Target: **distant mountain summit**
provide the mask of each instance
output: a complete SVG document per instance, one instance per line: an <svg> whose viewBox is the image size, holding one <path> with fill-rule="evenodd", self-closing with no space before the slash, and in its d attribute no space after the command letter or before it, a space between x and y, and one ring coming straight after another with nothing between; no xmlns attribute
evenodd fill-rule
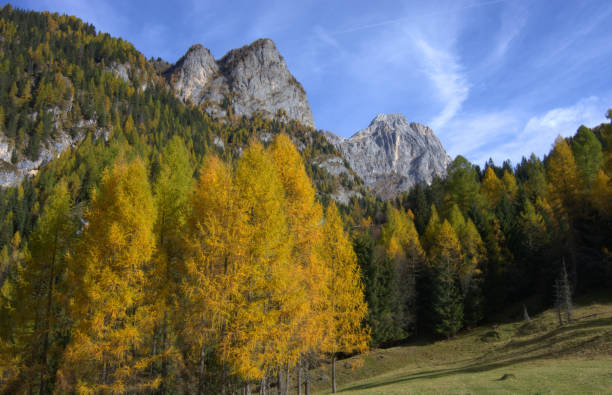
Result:
<svg viewBox="0 0 612 395"><path fill-rule="evenodd" d="M308 126L314 127L314 120L305 91L302 86L289 71L283 58L278 51L273 41L269 39L260 39L239 49L231 50L219 60L215 60L209 50L198 44L191 47L177 63L164 73L179 99L190 101L197 105L202 105L210 114L223 116L227 114L225 105L229 105L233 114L240 116L250 116L256 113L261 113L267 117L273 117L282 109L288 118L297 120Z"/></svg>
<svg viewBox="0 0 612 395"><path fill-rule="evenodd" d="M410 122L401 114L379 114L371 122L367 128L359 131L349 138L343 138L330 132L325 132L327 138L340 151L351 167L364 182L366 186L371 187L381 198L390 198L418 183L430 183L436 175L442 176L446 174L446 168L451 161L440 141L429 127L418 123Z"/></svg>

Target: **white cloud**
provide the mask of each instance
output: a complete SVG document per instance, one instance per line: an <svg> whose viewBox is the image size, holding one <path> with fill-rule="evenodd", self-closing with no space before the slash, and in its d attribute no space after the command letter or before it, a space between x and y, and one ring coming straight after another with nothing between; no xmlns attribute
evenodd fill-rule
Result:
<svg viewBox="0 0 612 395"><path fill-rule="evenodd" d="M462 154L475 164L482 164L491 158L498 164L509 158L514 164L518 163L523 156L529 156L532 152L541 157L549 152L557 135L565 137L572 136L581 124L592 127L606 121L604 114L610 102L595 96L582 99L570 106L551 109L542 114L523 118L518 110L508 111L501 113L480 114L455 120L439 134L451 155Z"/></svg>
<svg viewBox="0 0 612 395"><path fill-rule="evenodd" d="M429 43L422 39L416 39L415 44L424 57L425 67L424 72L432 82L437 90L437 96L444 104L442 111L429 123L434 130L441 128L450 120L451 120L460 109L464 101L468 98L469 92L469 84L465 76L463 75L461 67L455 56L448 52L433 48Z"/></svg>
<svg viewBox="0 0 612 395"><path fill-rule="evenodd" d="M450 122L437 132L442 142L451 156L463 155L469 159L478 163L481 159L480 154L487 155L487 146L497 143L513 133L520 128L521 124L516 115L509 112L493 112L487 113L470 114L458 117ZM489 158L486 156L485 161Z"/></svg>

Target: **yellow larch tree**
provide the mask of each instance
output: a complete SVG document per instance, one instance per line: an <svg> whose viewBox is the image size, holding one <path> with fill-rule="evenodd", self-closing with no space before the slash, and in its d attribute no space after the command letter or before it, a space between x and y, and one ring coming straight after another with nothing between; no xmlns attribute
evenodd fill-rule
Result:
<svg viewBox="0 0 612 395"><path fill-rule="evenodd" d="M153 187L155 203L157 208L157 216L154 228L157 247L154 255L151 275L150 292L154 327L151 342L155 344L153 357L159 360L157 366L161 376L161 384L160 393L164 394L174 381L180 363L180 353L173 346L176 335L182 321L179 305L180 286L185 275L183 232L186 225L189 207L189 199L193 186L192 169L189 159L189 155L181 139L174 135L161 155L159 175Z"/></svg>
<svg viewBox="0 0 612 395"><path fill-rule="evenodd" d="M430 217L427 224L424 232L421 238L421 244L424 250L428 253L433 246L434 245L436 236L438 233L441 225L439 216L435 205L432 203L430 210Z"/></svg>
<svg viewBox="0 0 612 395"><path fill-rule="evenodd" d="M506 195L511 201L515 201L517 197L518 193L518 187L515 176L507 170L505 170L502 179L503 186L503 190Z"/></svg>
<svg viewBox="0 0 612 395"><path fill-rule="evenodd" d="M244 152L238 163L234 179L242 209L247 213L248 235L244 264L248 266L245 291L247 296L245 304L229 323L229 334L227 343L223 344L223 359L230 362L237 373L246 379L264 378L270 374L275 373L291 360L289 352L296 323L295 317L299 317L305 296L300 285L300 280L295 274L294 265L290 264L294 240L288 230L288 220L285 212L286 204L282 181L275 168L271 155L263 149L261 144L253 142Z"/></svg>
<svg viewBox="0 0 612 395"><path fill-rule="evenodd" d="M480 274L478 267L481 262L485 259L485 251L484 244L476 227L470 218L465 219L457 205L453 205L449 215L449 222L458 240L461 249L462 261L457 267L459 277L463 292L466 293L474 276Z"/></svg>
<svg viewBox="0 0 612 395"><path fill-rule="evenodd" d="M565 140L559 136L555 141L554 147L548 159L547 166L547 173L549 184L550 202L557 200L561 202L566 210L572 210L576 208L577 203L582 187L582 183L579 175L579 171L571 149Z"/></svg>
<svg viewBox="0 0 612 395"><path fill-rule="evenodd" d="M288 230L293 240L290 263L295 273L301 280L299 285L303 294L303 302L298 315L292 318L296 323L288 356L290 366L300 363L298 359L303 353L317 351L320 339L325 333L324 318L326 301L325 280L329 275L328 269L321 255L323 212L321 206L316 201L314 188L306 172L302 159L297 150L287 135L281 133L274 141L270 149L276 170L284 187ZM298 376L301 371L301 364L298 368ZM289 381L286 375L285 382Z"/></svg>
<svg viewBox="0 0 612 395"><path fill-rule="evenodd" d="M232 330L240 330L244 328L231 328L232 319L238 315L248 299L250 267L246 261L247 225L247 216L240 202L228 165L215 156L208 156L205 160L200 172L200 180L191 199L191 211L187 221L187 230L185 240L186 250L186 276L183 286L185 303L183 337L188 344L192 355L191 359L198 361L196 392L200 394L212 392L206 385L211 377L204 371L209 352L216 352L221 360L232 363L231 354L228 348L232 346Z"/></svg>
<svg viewBox="0 0 612 395"><path fill-rule="evenodd" d="M434 240L435 240L429 252L430 263L435 266L443 264L450 263L456 272L460 270L462 263L463 256L460 242L453 228L448 220L444 220Z"/></svg>
<svg viewBox="0 0 612 395"><path fill-rule="evenodd" d="M386 254L392 259L400 292L400 301L401 310L398 318L401 322L401 327L409 333L416 322L416 272L425 261L425 254L421 246L416 228L412 219L407 212L394 208L391 204L387 204L386 212L387 222L383 227L380 240L385 249Z"/></svg>
<svg viewBox="0 0 612 395"><path fill-rule="evenodd" d="M155 243L153 228L155 213L152 196L144 164L137 159L128 164L120 160L103 175L99 192L95 193L85 217L86 225L75 254L69 261L70 277L75 294L72 302L74 325L71 338L58 379L61 390L79 393L123 393L149 390L158 386L159 379L148 374L150 349L145 340L149 338L145 332L150 328L150 309L145 305L146 297L147 273Z"/></svg>
<svg viewBox="0 0 612 395"><path fill-rule="evenodd" d="M591 194L591 200L595 208L605 217L610 217L612 214L612 184L607 174L601 169L600 169L593 184Z"/></svg>
<svg viewBox="0 0 612 395"><path fill-rule="evenodd" d="M495 208L501 199L502 194L504 186L502 182L497 176L492 168L488 167L485 172L484 178L483 178L480 189L480 193L485 199L489 208Z"/></svg>
<svg viewBox="0 0 612 395"><path fill-rule="evenodd" d="M330 276L327 282L329 303L327 318L328 333L322 340L322 350L332 356L332 391L336 393L336 377L335 364L337 353L349 353L366 350L369 339L369 332L363 325L367 312L367 305L364 298L364 288L356 256L349 238L344 229L337 207L332 201L326 210L324 228L323 255L330 270Z"/></svg>

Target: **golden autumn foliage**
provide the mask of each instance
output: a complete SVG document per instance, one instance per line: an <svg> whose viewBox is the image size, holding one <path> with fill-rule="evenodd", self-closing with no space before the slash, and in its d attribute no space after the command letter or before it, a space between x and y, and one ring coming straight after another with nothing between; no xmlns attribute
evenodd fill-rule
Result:
<svg viewBox="0 0 612 395"><path fill-rule="evenodd" d="M360 272L356 262L356 257L347 234L344 230L340 216L333 201L327 208L325 218L323 252L325 259L331 270L331 275L328 280L329 298L330 307L328 311L329 333L325 339L324 350L330 353L363 351L367 347L368 335L366 330L360 325L367 312L367 306L363 297L363 285L360 278Z"/></svg>
<svg viewBox="0 0 612 395"><path fill-rule="evenodd" d="M557 200L561 202L566 209L573 208L577 201L580 191L582 187L582 183L576 163L571 149L565 140L559 136L555 141L554 148L550 155L547 165L547 173L549 185L549 191L551 195L551 200Z"/></svg>
<svg viewBox="0 0 612 395"><path fill-rule="evenodd" d="M509 199L513 201L517 198L518 190L519 189L517 184L516 179L512 173L505 169L502 179L503 187L504 192Z"/></svg>
<svg viewBox="0 0 612 395"><path fill-rule="evenodd" d="M480 189L480 193L484 196L489 207L492 208L496 207L500 200L502 195L504 185L500 179L497 176L492 168L488 167L485 172L484 178L483 178Z"/></svg>
<svg viewBox="0 0 612 395"><path fill-rule="evenodd" d="M602 215L608 217L612 215L612 184L609 177L604 171L600 169L593 184L591 194L591 199L594 206Z"/></svg>
<svg viewBox="0 0 612 395"><path fill-rule="evenodd" d="M459 242L462 254L462 263L457 267L462 286L466 289L471 279L476 275L480 274L479 265L485 258L485 247L480 235L476 227L469 217L466 221L457 205L453 205L449 217L450 224Z"/></svg>
<svg viewBox="0 0 612 395"><path fill-rule="evenodd" d="M148 365L146 335L150 328L150 312L145 303L148 266L155 246L153 227L155 211L144 165L138 159L129 164L119 162L103 176L100 189L94 196L85 217L87 224L74 256L69 261L71 281L76 292L72 302L73 318L75 322L71 340L66 350L63 365L58 374L60 387L67 391L82 393L112 392L117 393L155 388L159 383L157 378L146 376L145 371Z"/></svg>
<svg viewBox="0 0 612 395"><path fill-rule="evenodd" d="M430 209L431 213L429 220L427 224L424 232L421 239L421 245L428 253L434 244L436 236L440 228L440 219L436 207L432 204Z"/></svg>
<svg viewBox="0 0 612 395"><path fill-rule="evenodd" d="M246 213L239 204L230 169L216 157L212 156L207 158L200 172L200 180L191 199L191 214L188 219L186 242L186 278L182 288L186 301L184 331L184 336L188 339L192 353L202 369L205 359L206 348L210 343L220 342L222 350L226 348L228 340L227 329L229 320L234 317L239 303L243 303L248 267L243 264L246 253L245 245L247 234Z"/></svg>
<svg viewBox="0 0 612 395"><path fill-rule="evenodd" d="M41 276L25 275L37 290L53 288L50 293L40 292L40 300L26 299L35 305L36 318L23 315L26 329L35 321L35 332L17 334L24 353L15 354L15 345L0 343L0 354L9 356L12 367L0 364L3 374L16 381L27 376L30 391L48 382L56 391L80 393L168 392L180 381L189 392L205 393L237 383L264 383L274 375L287 374L307 359L366 350L370 335L364 323L367 312L362 279L352 244L335 205L331 204L324 215L301 157L288 136L280 134L267 150L260 143L251 143L233 167L215 156L204 157L197 184L193 183L188 151L177 138L170 141L160 159L156 180L151 189L145 165L138 159L128 162L122 156L104 174L83 217L82 230L70 226L67 213L71 208L67 184L60 184L58 201L48 206L55 219L40 219L41 232L35 232L29 240L36 249L23 268ZM411 264L424 255L411 217L403 211L394 223L389 246L404 263ZM68 344L57 349L45 349L44 334L55 336L56 331L70 331ZM45 369L46 353L55 353L51 359L60 362L54 380ZM63 312L61 325L46 308L49 300L53 311ZM52 281L56 270L64 284ZM73 244L63 243L70 233ZM134 128L129 118L125 127ZM8 286L2 291L12 293Z"/></svg>
<svg viewBox="0 0 612 395"><path fill-rule="evenodd" d="M425 262L426 257L420 243L418 234L412 218L412 213L397 209L388 204L386 210L387 222L383 227L380 241L386 252L393 262L395 277L398 283L400 308L395 319L405 330L411 330L416 320L416 273Z"/></svg>
<svg viewBox="0 0 612 395"><path fill-rule="evenodd" d="M461 269L463 257L459 240L453 228L448 220L444 220L435 238L435 242L429 252L429 256L430 262L433 266L450 264L454 268L455 272L459 272Z"/></svg>
<svg viewBox="0 0 612 395"><path fill-rule="evenodd" d="M332 391L336 393L335 366L335 357L338 352L351 353L367 350L369 338L369 333L361 324L367 313L367 305L364 299L364 291L356 256L347 233L343 230L343 224L335 204L331 202L326 211L323 233L323 255L331 272L327 282L329 304L326 309L327 333L321 340L321 350L332 355Z"/></svg>
<svg viewBox="0 0 612 395"><path fill-rule="evenodd" d="M192 168L189 159L189 155L181 140L175 136L164 150L160 163L160 173L153 187L157 216L154 227L157 247L152 259L149 287L149 302L152 306L151 313L154 327L153 338L153 358L159 360L158 364L160 368L162 392L173 384L175 367L182 366L180 354L174 346L182 318L180 306L180 287L185 276L183 232L186 226L189 207L189 198L193 188Z"/></svg>
<svg viewBox="0 0 612 395"><path fill-rule="evenodd" d="M234 171L214 156L206 159L192 200L185 241L187 253L184 288L187 304L184 336L190 341L192 357L200 361L202 368L207 353L214 352L223 365L223 373L236 375L246 382L259 380L297 365L302 354L359 350L367 344L366 332L361 327L366 312L362 285L351 244L336 210L324 221L321 207L315 200L314 190L297 151L286 136L280 135L267 151L259 143L253 143L245 150Z"/></svg>
<svg viewBox="0 0 612 395"><path fill-rule="evenodd" d="M276 171L270 154L257 142L245 150L236 170L235 178L239 198L247 214L248 234L245 264L249 266L247 279L249 295L247 307L236 319L236 328L245 330L237 330L233 335L231 347L227 349L229 358L242 376L250 378L257 378L287 362L292 329L296 315L300 314L304 296L291 261L293 238L288 229L288 223L285 211L285 195L279 175Z"/></svg>
<svg viewBox="0 0 612 395"><path fill-rule="evenodd" d="M387 222L382 230L382 243L386 246L387 252L391 257L396 257L406 259L421 259L424 255L419 239L418 234L411 216L411 212L403 212L389 205L387 208ZM406 256L407 254L411 257Z"/></svg>
<svg viewBox="0 0 612 395"><path fill-rule="evenodd" d="M291 336L292 350L291 365L296 363L295 357L302 353L319 349L319 341L325 334L325 313L326 299L325 280L330 275L329 268L321 255L323 213L321 205L316 202L314 188L305 170L303 162L298 152L287 135L281 134L275 140L271 148L271 153L276 170L280 176L286 196L285 202L289 232L293 237L293 248L291 252L291 260L294 264L295 273L303 280L300 285L303 289L304 296L308 303L302 306L303 311L297 323L295 333Z"/></svg>

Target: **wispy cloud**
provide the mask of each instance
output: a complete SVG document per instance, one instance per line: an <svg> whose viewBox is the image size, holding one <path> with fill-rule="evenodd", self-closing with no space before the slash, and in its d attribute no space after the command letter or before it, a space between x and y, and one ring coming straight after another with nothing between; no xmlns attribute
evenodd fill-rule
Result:
<svg viewBox="0 0 612 395"><path fill-rule="evenodd" d="M512 44L520 34L526 24L528 15L527 9L519 6L518 3L510 3L510 5L503 10L501 17L501 24L495 40L495 45L485 63L488 67L501 61L507 54Z"/></svg>
<svg viewBox="0 0 612 395"><path fill-rule="evenodd" d="M433 83L437 91L437 95L444 104L442 111L430 122L431 126L435 130L443 126L459 111L463 102L468 98L469 92L469 84L462 71L462 68L455 56L447 52L433 48L429 43L422 39L418 39L414 42L424 57L425 67L424 72Z"/></svg>
<svg viewBox="0 0 612 395"><path fill-rule="evenodd" d="M409 16L390 19L359 25L352 26L333 32L334 35L344 34L357 32L365 30L383 28L394 25L397 25L416 20L427 19L458 13L472 8L476 8L488 6L496 4L508 2L510 0L489 0L468 4L460 5L457 7L449 7L445 9L432 12L419 12L413 13Z"/></svg>

